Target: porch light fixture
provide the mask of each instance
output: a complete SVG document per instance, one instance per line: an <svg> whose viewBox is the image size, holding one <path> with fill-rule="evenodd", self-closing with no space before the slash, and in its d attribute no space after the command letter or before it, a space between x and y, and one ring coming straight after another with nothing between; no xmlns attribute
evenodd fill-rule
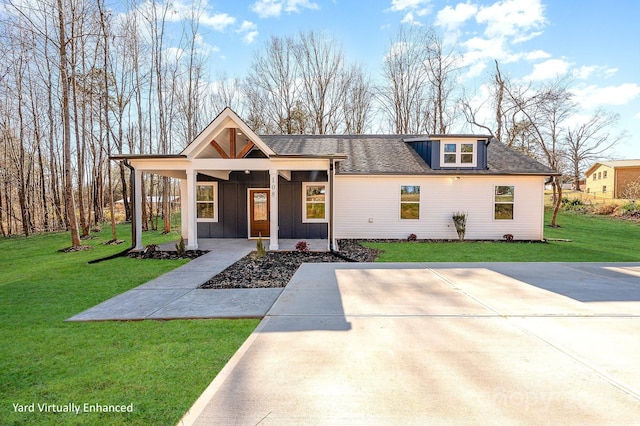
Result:
<svg viewBox="0 0 640 426"><path fill-rule="evenodd" d="M246 170L243 172L247 175L251 174L250 173L250 170Z"/></svg>

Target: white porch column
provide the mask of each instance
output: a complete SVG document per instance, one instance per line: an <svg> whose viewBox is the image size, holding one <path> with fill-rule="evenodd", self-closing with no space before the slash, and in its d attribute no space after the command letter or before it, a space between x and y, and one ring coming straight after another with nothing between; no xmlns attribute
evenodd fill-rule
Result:
<svg viewBox="0 0 640 426"><path fill-rule="evenodd" d="M186 189L188 207L186 220L187 222L187 235L188 243L186 249L191 250L195 250L198 248L197 239L197 222L196 199L197 170L187 170Z"/></svg>
<svg viewBox="0 0 640 426"><path fill-rule="evenodd" d="M278 233L279 229L278 220L278 182L279 178L278 170L269 170L270 180L270 241L269 250L278 250L279 246L279 238Z"/></svg>
<svg viewBox="0 0 640 426"><path fill-rule="evenodd" d="M136 241L135 250L141 250L144 248L142 242L142 189L141 191L142 183L142 173L139 169L135 169L134 178L134 190L135 198L133 201L134 204L135 218L132 219L135 220L135 237Z"/></svg>
<svg viewBox="0 0 640 426"><path fill-rule="evenodd" d="M181 213L181 237L188 241L188 230L189 206L189 201L187 193L187 179L180 179L180 191Z"/></svg>

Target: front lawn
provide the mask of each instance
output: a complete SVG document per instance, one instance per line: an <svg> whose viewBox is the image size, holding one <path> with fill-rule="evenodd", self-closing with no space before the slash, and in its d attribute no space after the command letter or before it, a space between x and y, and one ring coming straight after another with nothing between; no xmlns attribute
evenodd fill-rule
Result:
<svg viewBox="0 0 640 426"><path fill-rule="evenodd" d="M546 243L466 242L449 242L427 243L418 242L384 243L365 243L370 247L385 251L377 260L383 262L481 262L486 261L509 262L633 262L640 261L640 223L604 216L586 215L568 212L560 212L557 222L561 228L551 228L545 225L545 237L551 239L568 239L573 242L550 241ZM550 223L550 210L545 215L545 224Z"/></svg>
<svg viewBox="0 0 640 426"><path fill-rule="evenodd" d="M121 251L128 245L104 246L99 243L111 238L107 231L84 243L94 249L72 253L56 252L70 244L70 236L66 233L0 239L0 338L3 344L0 354L0 425L21 424L55 425L62 424L101 425L137 424L174 425L258 324L257 320L139 321L130 322L65 323L64 320L113 296L143 283L182 264L184 260L145 260L120 258L89 265L88 261ZM84 405L125 405L134 412L114 413L53 413L74 405L84 409ZM177 233L163 236L158 233L144 233L145 243L159 243L178 239ZM119 228L119 237L128 240L131 228L123 226Z"/></svg>

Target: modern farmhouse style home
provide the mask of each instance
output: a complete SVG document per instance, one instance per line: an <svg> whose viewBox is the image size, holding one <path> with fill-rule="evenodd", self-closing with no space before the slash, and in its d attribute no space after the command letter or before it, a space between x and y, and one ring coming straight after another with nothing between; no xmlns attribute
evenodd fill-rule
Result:
<svg viewBox="0 0 640 426"><path fill-rule="evenodd" d="M124 161L134 171L134 210L137 249L142 249L140 188L142 172L180 179L182 231L188 249L197 249L199 238L265 238L271 250L279 249L279 239L326 239L330 250L340 238L361 238L405 239L411 233L422 239L458 239L451 214L458 211L467 213L466 239L502 239L505 234L512 234L516 240L542 240L543 234L544 182L546 177L557 172L487 136L463 135L256 135L231 109L226 108L179 155L116 155L112 159Z"/></svg>

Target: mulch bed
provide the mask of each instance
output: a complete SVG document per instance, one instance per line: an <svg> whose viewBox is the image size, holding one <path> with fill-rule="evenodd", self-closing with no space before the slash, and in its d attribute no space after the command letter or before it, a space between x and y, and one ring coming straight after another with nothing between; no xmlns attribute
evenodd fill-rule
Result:
<svg viewBox="0 0 640 426"><path fill-rule="evenodd" d="M201 289L257 288L278 288L285 287L302 263L343 262L353 261L358 262L369 262L374 260L379 254L377 250L364 247L353 240L342 240L338 242L340 249L339 255L327 252L272 251L261 257L257 257L255 251L244 257L200 286Z"/></svg>

